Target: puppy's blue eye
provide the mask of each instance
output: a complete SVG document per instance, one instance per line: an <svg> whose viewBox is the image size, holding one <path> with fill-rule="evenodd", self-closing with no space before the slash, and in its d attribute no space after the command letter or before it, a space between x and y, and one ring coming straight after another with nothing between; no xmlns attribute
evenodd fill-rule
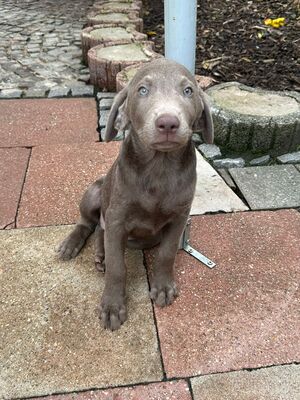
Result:
<svg viewBox="0 0 300 400"><path fill-rule="evenodd" d="M193 89L190 87L186 87L183 91L184 95L187 97L191 97L193 94Z"/></svg>
<svg viewBox="0 0 300 400"><path fill-rule="evenodd" d="M142 86L138 89L138 91L141 97L142 96L146 96L149 92L149 91L146 87Z"/></svg>

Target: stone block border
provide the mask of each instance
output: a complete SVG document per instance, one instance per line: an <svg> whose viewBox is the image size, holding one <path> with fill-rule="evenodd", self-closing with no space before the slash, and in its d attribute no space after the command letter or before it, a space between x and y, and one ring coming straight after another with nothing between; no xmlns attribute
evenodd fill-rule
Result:
<svg viewBox="0 0 300 400"><path fill-rule="evenodd" d="M139 14L139 16L142 16L142 1L136 0L129 1L125 2L111 1L110 2L105 0L103 1L99 0L101 1L96 1L93 6L94 11L108 12L121 13L135 12Z"/></svg>
<svg viewBox="0 0 300 400"><path fill-rule="evenodd" d="M105 88L110 91L116 89L116 76L122 69L141 61L145 63L162 56L159 54L154 52L153 47L153 42L149 41L129 41L125 43L117 41L115 42L111 42L93 47L88 51L88 62L90 70L91 82L100 88Z"/></svg>
<svg viewBox="0 0 300 400"><path fill-rule="evenodd" d="M49 89L31 89L27 90L13 89L5 89L0 92L0 100L5 100L27 98L25 99L34 98L59 98L82 97L94 97L95 93L94 85L80 85L79 81L77 86L77 84L66 86L54 86Z"/></svg>
<svg viewBox="0 0 300 400"><path fill-rule="evenodd" d="M94 25L86 28L82 30L81 37L82 44L83 62L88 65L88 52L91 48L101 44L106 44L111 42L117 40L119 44L132 42L137 41L146 41L148 36L130 27L117 27L113 24L108 25Z"/></svg>
<svg viewBox="0 0 300 400"><path fill-rule="evenodd" d="M255 153L263 153L270 152L277 155L297 150L300 144L300 97L298 93L294 92L278 92L249 87L235 82L228 82L222 84L216 85L207 90L210 99L215 128L215 139L217 143L228 148L230 150L241 152L249 150Z"/></svg>
<svg viewBox="0 0 300 400"><path fill-rule="evenodd" d="M109 24L113 23L117 26L123 26L133 25L137 31L143 31L143 20L139 16L139 12L117 13L112 12L108 10L108 9L104 11L96 10L90 12L87 17L89 26L101 24Z"/></svg>
<svg viewBox="0 0 300 400"><path fill-rule="evenodd" d="M117 92L121 91L128 83L130 79L131 80L137 71L143 63L141 62L129 66L123 69L119 72L118 73L116 77L116 90Z"/></svg>

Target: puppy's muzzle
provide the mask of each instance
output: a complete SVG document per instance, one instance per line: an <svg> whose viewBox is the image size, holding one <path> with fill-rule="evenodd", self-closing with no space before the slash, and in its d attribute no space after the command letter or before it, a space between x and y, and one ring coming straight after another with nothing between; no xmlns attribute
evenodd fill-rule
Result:
<svg viewBox="0 0 300 400"><path fill-rule="evenodd" d="M180 123L178 119L175 115L169 114L163 114L156 119L155 124L156 128L159 133L166 134L176 134L178 129L180 125Z"/></svg>
<svg viewBox="0 0 300 400"><path fill-rule="evenodd" d="M178 133L180 126L180 121L175 115L166 113L159 116L155 121L155 135L154 139L152 143L152 148L162 151L169 151L174 150L181 145L182 140Z"/></svg>

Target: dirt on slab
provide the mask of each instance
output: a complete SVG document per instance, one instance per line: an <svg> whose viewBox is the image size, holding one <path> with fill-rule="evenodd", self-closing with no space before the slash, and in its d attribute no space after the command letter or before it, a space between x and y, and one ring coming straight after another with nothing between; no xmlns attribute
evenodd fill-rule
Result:
<svg viewBox="0 0 300 400"><path fill-rule="evenodd" d="M214 78L218 82L237 81L252 87L259 87L277 91L282 90L289 90L300 91L300 0L273 1L265 0L198 0L197 27L196 73ZM144 32L148 34L149 39L154 41L158 52L164 54L164 9L163 0L143 0L144 6ZM277 22L279 17L281 22Z"/></svg>

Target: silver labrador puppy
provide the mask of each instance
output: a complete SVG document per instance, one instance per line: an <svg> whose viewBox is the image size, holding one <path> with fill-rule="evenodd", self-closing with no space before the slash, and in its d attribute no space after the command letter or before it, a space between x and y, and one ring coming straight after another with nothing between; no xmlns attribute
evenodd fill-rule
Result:
<svg viewBox="0 0 300 400"><path fill-rule="evenodd" d="M173 274L173 266L181 235L185 227L194 194L196 178L196 165L195 150L191 138L193 131L201 129L204 140L208 143L213 143L213 127L211 115L204 93L199 89L193 75L183 65L164 59L158 59L142 67L126 87L115 97L107 123L105 141L110 142L120 130L129 129L129 134L124 141L118 157L106 176L93 183L83 196L80 206L81 218L73 231L58 247L58 254L64 260L76 257L92 232L96 229L96 265L99 270L105 271L105 287L100 306L100 316L105 328L117 330L126 319L126 268L124 260L125 245L140 249L157 246L151 283L151 297L158 306L170 305L178 294Z"/></svg>

